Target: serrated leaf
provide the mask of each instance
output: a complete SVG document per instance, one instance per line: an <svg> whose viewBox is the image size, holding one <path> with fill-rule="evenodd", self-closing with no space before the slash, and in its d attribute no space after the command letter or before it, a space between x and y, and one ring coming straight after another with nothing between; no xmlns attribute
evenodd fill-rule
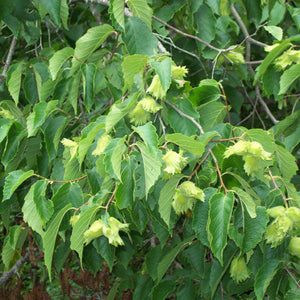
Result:
<svg viewBox="0 0 300 300"><path fill-rule="evenodd" d="M152 62L151 64L154 68L156 72L159 76L162 86L162 87L165 92L169 89L171 82L171 58L168 57L166 58L160 62Z"/></svg>
<svg viewBox="0 0 300 300"><path fill-rule="evenodd" d="M145 177L145 182L146 198L150 189L155 183L159 177L161 173L161 168L162 164L160 160L146 147L146 145L140 142L136 142L137 146L140 149L143 160L143 165Z"/></svg>
<svg viewBox="0 0 300 300"><path fill-rule="evenodd" d="M53 213L53 206L51 201L45 198L46 189L48 184L49 183L43 180L40 180L32 185L24 200L24 204L22 208L23 215L24 221L28 223L31 228L38 233L43 237L44 233L43 228L48 221L51 217Z"/></svg>
<svg viewBox="0 0 300 300"><path fill-rule="evenodd" d="M27 179L31 177L34 173L32 170L25 172L21 170L17 170L12 172L6 177L3 192L3 201L4 201L10 198L16 189Z"/></svg>
<svg viewBox="0 0 300 300"><path fill-rule="evenodd" d="M297 166L295 157L287 150L283 147L279 145L275 144L275 152L279 166L280 169L283 176L284 177L288 180L290 180L296 173L298 169L298 166Z"/></svg>
<svg viewBox="0 0 300 300"><path fill-rule="evenodd" d="M11 95L16 104L17 106L19 101L19 96L21 85L21 81L23 65L23 64L22 60L21 62L11 65L7 73L6 82L9 92Z"/></svg>
<svg viewBox="0 0 300 300"><path fill-rule="evenodd" d="M269 25L271 26L264 26L264 29L270 33L273 37L278 40L282 40L283 35L283 31L280 27L276 26L275 26Z"/></svg>
<svg viewBox="0 0 300 300"><path fill-rule="evenodd" d="M125 165L125 167L122 172L122 174L120 180L121 182L117 187L115 195L116 202L116 206L120 209L126 208L131 206L133 203L135 198L135 194L134 187L135 187L134 176L135 167L136 167L134 163L134 157L130 157L124 161Z"/></svg>
<svg viewBox="0 0 300 300"><path fill-rule="evenodd" d="M114 30L110 25L106 24L103 25L94 27L93 27L88 30L86 34L85 34L77 40L75 48L74 57L72 61L72 67L74 73L80 65L86 61L89 57L106 39Z"/></svg>
<svg viewBox="0 0 300 300"><path fill-rule="evenodd" d="M83 235L86 230L88 230L89 225L94 221L94 219L95 215L99 208L99 206L94 206L90 207L80 215L80 217L77 221L73 227L73 229L71 237L71 243L70 248L78 253L79 255L81 265L82 265L82 261L84 244L84 239Z"/></svg>
<svg viewBox="0 0 300 300"><path fill-rule="evenodd" d="M172 176L166 183L161 190L158 202L159 208L159 212L162 218L169 227L171 211L172 202L174 193L177 186L179 182L184 176L185 175L179 174Z"/></svg>
<svg viewBox="0 0 300 300"><path fill-rule="evenodd" d="M243 205L245 206L251 218L256 218L256 204L252 197L247 193L243 190L237 187L233 187L232 190L235 191Z"/></svg>
<svg viewBox="0 0 300 300"><path fill-rule="evenodd" d="M118 179L122 182L121 175L121 165L123 157L123 154L126 149L126 148L124 144L126 139L126 136L122 137L117 143L115 148L112 153L111 158L111 162L112 168Z"/></svg>
<svg viewBox="0 0 300 300"><path fill-rule="evenodd" d="M73 77L70 87L70 91L68 97L69 101L70 101L75 113L76 116L77 114L77 104L79 92L81 75L81 72L77 72Z"/></svg>
<svg viewBox="0 0 300 300"><path fill-rule="evenodd" d="M214 102L209 102L200 106L198 110L198 111L200 115L200 123L202 126L204 131L208 131L216 125L223 122L227 112L226 110L226 106L221 103L222 102L212 101Z"/></svg>
<svg viewBox="0 0 300 300"><path fill-rule="evenodd" d="M124 13L125 3L124 5L124 0L113 0L112 7L113 14L116 20L123 29L124 30L125 28Z"/></svg>
<svg viewBox="0 0 300 300"><path fill-rule="evenodd" d="M133 16L126 21L125 28L125 34L123 37L125 44L129 54L134 55L132 54L152 55L157 51L157 47L158 41L152 32L142 20L138 18Z"/></svg>
<svg viewBox="0 0 300 300"><path fill-rule="evenodd" d="M47 126L44 130L44 139L49 158L51 160L55 158L57 153L58 147L62 133L65 128L67 124L68 120L66 117L62 116L58 116L50 120Z"/></svg>
<svg viewBox="0 0 300 300"><path fill-rule="evenodd" d="M56 25L60 26L60 16L61 4L61 0L50 0L52 1L44 0L40 0L44 7L46 8L54 22L56 23Z"/></svg>
<svg viewBox="0 0 300 300"><path fill-rule="evenodd" d="M95 64L91 63L87 63L89 64L84 64L81 66L81 70L83 81L84 102L84 104L88 112L89 112L93 105L95 100L95 80L97 68Z"/></svg>
<svg viewBox="0 0 300 300"><path fill-rule="evenodd" d="M180 133L176 133L174 134L167 134L166 137L167 141L170 142L171 142L177 145L181 148L186 150L189 152L201 157L205 149L205 145L202 143L196 140L191 137L184 135Z"/></svg>
<svg viewBox="0 0 300 300"><path fill-rule="evenodd" d="M68 1L66 0L61 0L60 13L60 18L62 22L63 27L67 30L69 30L68 25L69 9L68 5Z"/></svg>
<svg viewBox="0 0 300 300"><path fill-rule="evenodd" d="M261 241L267 225L269 218L265 207L260 206L256 208L256 215L258 215L254 218L251 218L246 212L244 215L244 232L242 246L241 248L244 253L246 253L252 249L256 247L257 244Z"/></svg>
<svg viewBox="0 0 300 300"><path fill-rule="evenodd" d="M62 66L65 62L67 60L71 57L72 57L74 53L74 49L70 47L66 47L54 53L54 54L49 61L49 70L51 74L53 80L55 80L58 73Z"/></svg>
<svg viewBox="0 0 300 300"><path fill-rule="evenodd" d="M234 201L234 196L232 192L230 192L226 195L222 193L214 194L209 201L209 217L208 224L209 238L211 249L213 253L222 265L223 263L223 250L225 249L227 242L227 234L232 212Z"/></svg>
<svg viewBox="0 0 300 300"><path fill-rule="evenodd" d="M269 259L263 264L256 274L255 278L254 287L254 291L257 298L257 300L262 300L267 289L271 281L275 275L277 271L280 264L280 261L276 259Z"/></svg>
<svg viewBox="0 0 300 300"><path fill-rule="evenodd" d="M55 110L58 103L58 100L51 100L53 101L45 102L41 102L35 105L32 112L27 119L28 137L35 136L37 133L40 127L42 126L49 114Z"/></svg>
<svg viewBox="0 0 300 300"><path fill-rule="evenodd" d="M144 125L137 127L132 126L132 127L136 133L137 132L143 140L145 144L152 154L156 155L158 150L158 137L156 132L156 128L153 126L151 122L149 122Z"/></svg>
<svg viewBox="0 0 300 300"><path fill-rule="evenodd" d="M57 213L51 222L45 233L43 237L44 257L46 268L47 266L50 281L52 280L51 275L52 259L58 231L63 218L65 215L72 207L71 203L67 205Z"/></svg>
<svg viewBox="0 0 300 300"><path fill-rule="evenodd" d="M134 76L139 72L143 71L146 66L148 61L148 57L144 55L137 54L133 55L125 56L123 61L122 64L123 76L126 87L126 89L131 89L134 82Z"/></svg>
<svg viewBox="0 0 300 300"><path fill-rule="evenodd" d="M148 27L150 29L151 29L152 17L152 10L149 6L146 0L128 0L127 3L127 4L133 15L133 16L137 17L143 21Z"/></svg>
<svg viewBox="0 0 300 300"><path fill-rule="evenodd" d="M80 165L81 165L89 148L93 142L96 136L102 128L103 130L105 126L101 119L96 120L98 121L89 124L84 130L84 134L82 134L81 140L80 140L78 148L78 160Z"/></svg>
<svg viewBox="0 0 300 300"><path fill-rule="evenodd" d="M157 270L157 282L161 282L160 281L163 277L172 263L176 257L186 246L190 244L190 243L195 237L193 236L191 236L189 237L183 241L182 241L174 248L162 258L158 265Z"/></svg>
<svg viewBox="0 0 300 300"><path fill-rule="evenodd" d="M274 59L282 53L286 48L290 46L290 40L285 40L279 45L271 51L269 53L263 61L259 67L257 72L255 75L253 85L255 85L260 77L264 74L269 66L274 60Z"/></svg>
<svg viewBox="0 0 300 300"><path fill-rule="evenodd" d="M136 103L136 101L139 95L139 93L135 93L128 99L122 103L116 104L113 105L111 109L106 118L106 122L105 127L107 133L109 133L114 126L127 114L132 110Z"/></svg>
<svg viewBox="0 0 300 300"><path fill-rule="evenodd" d="M284 72L280 79L280 89L279 94L285 94L288 89L292 84L295 81L300 77L300 64L296 64L294 65Z"/></svg>

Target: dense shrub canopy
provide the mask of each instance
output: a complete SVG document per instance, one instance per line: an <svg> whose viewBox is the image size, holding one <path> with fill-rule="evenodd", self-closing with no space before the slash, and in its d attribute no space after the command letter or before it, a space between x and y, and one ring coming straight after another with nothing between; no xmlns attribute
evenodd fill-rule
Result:
<svg viewBox="0 0 300 300"><path fill-rule="evenodd" d="M2 294L28 297L89 296L99 299L283 299L298 299L300 295L300 202L298 165L300 152L300 104L299 100L300 52L300 6L297 0L197 0L93 0L87 1L49 0L3 0L0 4L1 35L0 120L0 206Z"/></svg>

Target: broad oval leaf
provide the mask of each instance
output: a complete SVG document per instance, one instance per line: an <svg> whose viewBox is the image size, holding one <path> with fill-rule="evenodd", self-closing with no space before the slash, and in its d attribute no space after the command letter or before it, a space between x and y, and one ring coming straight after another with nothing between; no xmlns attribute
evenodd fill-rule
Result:
<svg viewBox="0 0 300 300"><path fill-rule="evenodd" d="M232 192L230 192L226 195L222 193L214 194L209 201L209 215L208 224L209 240L211 247L213 253L220 262L222 266L223 263L223 250L225 249L227 242L227 234L232 213L234 201L234 196Z"/></svg>
<svg viewBox="0 0 300 300"><path fill-rule="evenodd" d="M66 48L60 50L56 52L55 53L51 58L49 61L49 70L51 74L53 80L55 80L58 73L62 66L66 60L73 56L74 52L74 49L70 47L66 47Z"/></svg>

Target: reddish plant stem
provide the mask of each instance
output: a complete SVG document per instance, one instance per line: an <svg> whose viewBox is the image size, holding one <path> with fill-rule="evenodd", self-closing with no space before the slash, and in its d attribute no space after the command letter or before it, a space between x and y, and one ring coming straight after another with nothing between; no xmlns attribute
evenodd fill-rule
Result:
<svg viewBox="0 0 300 300"><path fill-rule="evenodd" d="M277 185L275 180L270 170L268 172L271 178L273 184L275 188L275 189L280 191L280 194L284 202L286 207L288 207L287 199L286 198L282 192L279 188L278 185Z"/></svg>
<svg viewBox="0 0 300 300"><path fill-rule="evenodd" d="M207 154L205 156L200 162L195 169L191 174L188 179L188 181L191 180L191 179L195 173L197 173L200 167L208 157L210 153L208 151Z"/></svg>
<svg viewBox="0 0 300 300"><path fill-rule="evenodd" d="M115 185L115 188L109 200L108 201L108 202L105 207L105 212L107 213L110 203L113 201L117 187L117 185Z"/></svg>

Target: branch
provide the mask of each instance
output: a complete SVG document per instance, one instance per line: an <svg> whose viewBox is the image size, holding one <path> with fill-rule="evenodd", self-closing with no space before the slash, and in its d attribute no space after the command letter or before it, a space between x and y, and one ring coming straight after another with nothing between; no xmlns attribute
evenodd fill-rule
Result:
<svg viewBox="0 0 300 300"><path fill-rule="evenodd" d="M203 133L204 135L204 131L201 125L192 117L184 113L180 110L173 104L166 100L163 101L166 103L174 109L177 113L183 117L188 119L196 125L202 135ZM220 170L219 167L218 162L214 154L209 146L207 146L209 152L216 166L217 170L221 185L224 189L226 195L228 191L222 179L222 175Z"/></svg>
<svg viewBox="0 0 300 300"><path fill-rule="evenodd" d="M82 180L83 179L87 177L87 175L85 175L79 178L71 180L66 181L56 180L51 179L43 177L43 176L37 174L33 174L33 176L35 176L39 178L43 179L51 183L71 183Z"/></svg>
<svg viewBox="0 0 300 300"><path fill-rule="evenodd" d="M231 11L235 18L243 33L247 41L253 44L257 45L261 47L265 47L268 46L268 45L262 42L256 40L252 38L249 34L247 29L245 25L235 8L233 4L230 7Z"/></svg>
<svg viewBox="0 0 300 300"><path fill-rule="evenodd" d="M0 84L6 79L6 75L11 63L12 57L15 49L16 43L17 40L15 36L13 36L8 53L7 58L5 62L4 68L2 72L0 80Z"/></svg>
<svg viewBox="0 0 300 300"><path fill-rule="evenodd" d="M273 184L275 188L275 189L280 191L280 194L284 202L286 207L288 207L287 199L286 198L282 192L277 185L275 180L270 170L268 172L271 178Z"/></svg>
<svg viewBox="0 0 300 300"><path fill-rule="evenodd" d="M8 271L3 273L0 279L0 286L3 285L9 280L16 274L17 274L19 270L29 257L29 253L28 252L24 255L26 256L21 257L12 268Z"/></svg>

